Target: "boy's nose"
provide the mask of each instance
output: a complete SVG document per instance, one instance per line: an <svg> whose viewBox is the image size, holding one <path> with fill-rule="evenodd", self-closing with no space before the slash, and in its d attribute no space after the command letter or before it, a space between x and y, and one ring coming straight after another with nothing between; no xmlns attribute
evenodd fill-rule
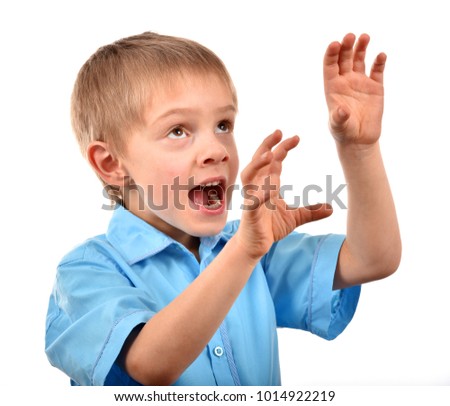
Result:
<svg viewBox="0 0 450 406"><path fill-rule="evenodd" d="M225 162L229 160L229 154L226 147L218 140L211 139L207 141L206 140L201 151L198 156L198 162L199 166L205 166L218 163Z"/></svg>

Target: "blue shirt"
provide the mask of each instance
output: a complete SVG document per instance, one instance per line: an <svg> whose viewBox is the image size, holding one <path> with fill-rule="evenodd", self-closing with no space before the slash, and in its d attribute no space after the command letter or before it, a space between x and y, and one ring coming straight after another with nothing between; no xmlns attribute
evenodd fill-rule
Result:
<svg viewBox="0 0 450 406"><path fill-rule="evenodd" d="M107 233L88 240L64 257L58 267L54 288L50 298L46 327L46 353L51 363L69 376L73 385L137 385L115 362L127 337L134 327L146 322L184 290L214 259L237 230L239 221L229 222L220 234L200 239L200 262L183 246L120 206L113 214ZM358 302L360 286L333 292L332 286L338 255L344 237L339 235L312 236L294 232L275 244L259 263L218 330L198 357L179 378L175 385L281 385L277 338L277 327L288 327L306 330L326 339L332 339L342 332L353 316Z"/></svg>

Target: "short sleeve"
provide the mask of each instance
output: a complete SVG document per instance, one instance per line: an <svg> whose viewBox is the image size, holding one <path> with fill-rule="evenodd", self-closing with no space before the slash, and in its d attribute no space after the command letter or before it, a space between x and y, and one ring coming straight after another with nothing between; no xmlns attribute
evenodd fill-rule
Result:
<svg viewBox="0 0 450 406"><path fill-rule="evenodd" d="M51 364L65 372L76 385L103 385L126 339L135 326L148 321L156 311L155 305L143 291L134 287L132 283L114 262L101 253L83 246L63 261L58 268L56 280L49 304L46 325L46 354Z"/></svg>
<svg viewBox="0 0 450 406"><path fill-rule="evenodd" d="M328 340L336 338L346 327L355 313L360 293L360 286L352 287L341 290L332 290L334 277L340 249L346 236L332 234L321 236L312 236L294 232L274 245L262 261L271 294L274 302L278 326L302 329L310 332Z"/></svg>

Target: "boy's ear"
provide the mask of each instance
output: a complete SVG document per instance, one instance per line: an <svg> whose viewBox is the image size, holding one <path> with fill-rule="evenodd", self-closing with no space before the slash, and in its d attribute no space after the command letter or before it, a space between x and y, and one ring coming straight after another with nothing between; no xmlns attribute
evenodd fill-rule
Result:
<svg viewBox="0 0 450 406"><path fill-rule="evenodd" d="M123 186L125 177L128 175L120 160L115 157L111 152L107 144L100 141L96 141L89 144L87 151L87 157L91 166L105 183L110 185Z"/></svg>

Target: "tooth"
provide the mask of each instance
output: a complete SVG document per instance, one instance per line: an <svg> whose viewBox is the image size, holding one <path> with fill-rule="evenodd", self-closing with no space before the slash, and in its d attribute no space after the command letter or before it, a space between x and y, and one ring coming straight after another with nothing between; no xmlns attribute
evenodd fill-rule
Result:
<svg viewBox="0 0 450 406"><path fill-rule="evenodd" d="M211 204L210 204L203 206L211 210L219 208L221 206L221 202L218 201L218 202Z"/></svg>
<svg viewBox="0 0 450 406"><path fill-rule="evenodd" d="M213 181L215 182L210 182L203 184L198 185L201 187L208 187L221 185L219 184L222 182L218 181Z"/></svg>

